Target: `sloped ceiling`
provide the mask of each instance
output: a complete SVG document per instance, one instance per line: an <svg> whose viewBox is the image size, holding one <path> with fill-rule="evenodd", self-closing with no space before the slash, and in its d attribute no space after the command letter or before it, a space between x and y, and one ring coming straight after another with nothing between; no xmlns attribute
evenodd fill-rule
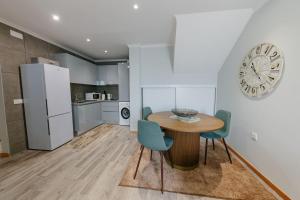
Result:
<svg viewBox="0 0 300 200"><path fill-rule="evenodd" d="M217 73L222 66L246 25L253 13L253 9L241 9L239 10L235 10L211 12L207 12L191 14L179 15L176 16L176 34L174 56L174 73Z"/></svg>

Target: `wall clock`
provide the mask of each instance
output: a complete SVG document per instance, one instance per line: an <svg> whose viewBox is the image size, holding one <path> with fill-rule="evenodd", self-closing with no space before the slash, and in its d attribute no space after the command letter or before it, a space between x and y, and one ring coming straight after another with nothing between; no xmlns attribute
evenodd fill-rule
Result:
<svg viewBox="0 0 300 200"><path fill-rule="evenodd" d="M251 97L258 98L264 95L273 91L275 87L278 83L281 78L284 66L284 58L282 52L275 45L267 43L263 43L258 45L250 50L249 54L245 57L241 66L239 75L240 79L240 88L244 95Z"/></svg>

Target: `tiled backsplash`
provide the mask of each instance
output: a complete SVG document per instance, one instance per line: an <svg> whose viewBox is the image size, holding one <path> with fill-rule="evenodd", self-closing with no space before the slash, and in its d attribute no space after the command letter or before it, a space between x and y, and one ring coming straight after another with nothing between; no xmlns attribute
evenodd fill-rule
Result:
<svg viewBox="0 0 300 200"><path fill-rule="evenodd" d="M118 85L108 85L104 86L97 86L97 92L103 93L105 90L107 94L108 93L112 94L112 99L118 99Z"/></svg>
<svg viewBox="0 0 300 200"><path fill-rule="evenodd" d="M77 84L71 83L71 94L72 102L74 102L76 100L85 100L85 93L93 92L102 93L104 92L112 94L112 98L114 99L118 99L118 85L114 85L96 86L91 85Z"/></svg>
<svg viewBox="0 0 300 200"><path fill-rule="evenodd" d="M97 92L97 90L96 86L80 84L75 84L71 83L71 94L72 102L74 102L76 100L84 100L85 98L85 93L93 92Z"/></svg>

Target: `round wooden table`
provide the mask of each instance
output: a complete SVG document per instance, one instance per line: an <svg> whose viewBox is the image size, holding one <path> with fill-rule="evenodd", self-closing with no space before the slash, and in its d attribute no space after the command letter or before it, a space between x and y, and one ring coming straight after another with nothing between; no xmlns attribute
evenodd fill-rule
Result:
<svg viewBox="0 0 300 200"><path fill-rule="evenodd" d="M195 122L191 123L172 118L170 117L175 115L171 112L159 112L151 114L148 118L149 121L157 122L162 128L166 135L172 137L174 141L172 148L170 150L172 160L175 168L183 170L191 170L197 167L199 162L200 144L200 140L199 133L204 132L214 131L220 129L224 126L224 122L217 118L204 114L200 113L196 116L200 118L200 121ZM165 156L166 161L170 164L167 156Z"/></svg>

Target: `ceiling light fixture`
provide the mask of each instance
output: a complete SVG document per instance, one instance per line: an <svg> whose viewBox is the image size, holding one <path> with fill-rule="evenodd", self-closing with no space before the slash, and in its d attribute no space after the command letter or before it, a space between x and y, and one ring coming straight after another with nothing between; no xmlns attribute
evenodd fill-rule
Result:
<svg viewBox="0 0 300 200"><path fill-rule="evenodd" d="M107 55L108 53L108 51L106 50L104 50L104 54Z"/></svg>
<svg viewBox="0 0 300 200"><path fill-rule="evenodd" d="M54 14L53 13L52 18L54 21L59 21L60 19L60 17L58 15Z"/></svg>
<svg viewBox="0 0 300 200"><path fill-rule="evenodd" d="M138 4L134 4L133 7L134 10L138 10L139 9L139 5Z"/></svg>
<svg viewBox="0 0 300 200"><path fill-rule="evenodd" d="M86 42L91 42L91 40L92 39L88 38L87 37Z"/></svg>

